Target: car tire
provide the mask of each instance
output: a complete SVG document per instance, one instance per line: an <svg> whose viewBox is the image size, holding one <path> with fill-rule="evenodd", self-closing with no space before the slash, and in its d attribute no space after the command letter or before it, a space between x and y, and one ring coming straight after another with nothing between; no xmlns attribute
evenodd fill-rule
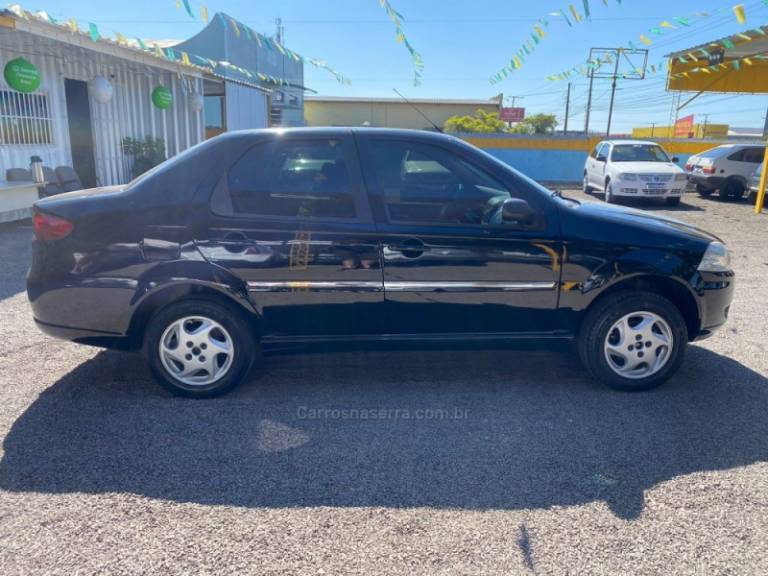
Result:
<svg viewBox="0 0 768 576"><path fill-rule="evenodd" d="M721 198L731 200L738 201L744 196L745 188L743 184L739 181L734 179L730 179L725 182L720 191Z"/></svg>
<svg viewBox="0 0 768 576"><path fill-rule="evenodd" d="M598 302L588 311L580 329L577 345L580 358L588 373L595 379L614 389L624 391L639 391L651 389L663 383L677 371L683 359L688 341L688 332L686 323L680 312L672 302L660 295L652 292L634 291L618 293Z"/></svg>
<svg viewBox="0 0 768 576"><path fill-rule="evenodd" d="M152 317L146 329L144 350L152 373L160 384L175 395L191 398L212 398L228 392L242 381L251 368L259 350L253 329L234 306L222 304L212 299L190 298L164 307Z"/></svg>
<svg viewBox="0 0 768 576"><path fill-rule="evenodd" d="M582 188L584 193L587 194L591 194L592 190L592 188L588 183L589 181L587 173L585 172L583 177Z"/></svg>
<svg viewBox="0 0 768 576"><path fill-rule="evenodd" d="M612 181L608 180L605 185L605 199L606 203L613 204L617 203L617 199L612 190Z"/></svg>
<svg viewBox="0 0 768 576"><path fill-rule="evenodd" d="M676 206L680 205L681 199L680 197L671 197L666 199L666 204L670 206Z"/></svg>
<svg viewBox="0 0 768 576"><path fill-rule="evenodd" d="M700 196L704 197L708 197L712 195L714 191L714 189L705 187L700 184L699 184L697 185L696 186L696 191Z"/></svg>

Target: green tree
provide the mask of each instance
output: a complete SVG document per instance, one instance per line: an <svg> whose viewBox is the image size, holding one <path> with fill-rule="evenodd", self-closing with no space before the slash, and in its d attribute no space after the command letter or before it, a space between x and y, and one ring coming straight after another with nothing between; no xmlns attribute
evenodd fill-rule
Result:
<svg viewBox="0 0 768 576"><path fill-rule="evenodd" d="M463 116L453 116L447 119L443 128L445 132L460 133L501 133L507 131L507 125L504 121L500 120L496 112L490 113L478 108L474 116L467 115Z"/></svg>
<svg viewBox="0 0 768 576"><path fill-rule="evenodd" d="M558 123L554 114L544 114L540 113L527 117L509 131L516 134L547 134L553 132Z"/></svg>

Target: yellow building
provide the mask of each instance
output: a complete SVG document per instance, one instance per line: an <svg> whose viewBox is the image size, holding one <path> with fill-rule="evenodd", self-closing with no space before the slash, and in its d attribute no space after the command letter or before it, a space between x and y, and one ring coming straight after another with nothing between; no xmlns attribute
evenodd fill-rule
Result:
<svg viewBox="0 0 768 576"><path fill-rule="evenodd" d="M411 105L399 98L337 97L315 96L306 96L304 102L305 119L307 126L363 126L418 129L433 129L429 122ZM442 127L446 120L452 116L461 115L474 115L479 108L487 112L499 112L501 107L501 96L489 100L429 99L408 99L411 103L436 125Z"/></svg>
<svg viewBox="0 0 768 576"><path fill-rule="evenodd" d="M703 139L727 139L728 135L729 125L725 124L695 124L692 138ZM640 139L645 138L674 138L674 127L670 126L654 126L650 127L641 127L633 128L631 137Z"/></svg>

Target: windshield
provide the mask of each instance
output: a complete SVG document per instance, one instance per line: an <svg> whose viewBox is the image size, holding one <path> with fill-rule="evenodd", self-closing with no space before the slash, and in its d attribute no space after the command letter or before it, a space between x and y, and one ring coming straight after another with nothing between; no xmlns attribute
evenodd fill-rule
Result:
<svg viewBox="0 0 768 576"><path fill-rule="evenodd" d="M643 144L627 144L625 145L614 145L611 155L611 162L670 162L668 155L660 146Z"/></svg>

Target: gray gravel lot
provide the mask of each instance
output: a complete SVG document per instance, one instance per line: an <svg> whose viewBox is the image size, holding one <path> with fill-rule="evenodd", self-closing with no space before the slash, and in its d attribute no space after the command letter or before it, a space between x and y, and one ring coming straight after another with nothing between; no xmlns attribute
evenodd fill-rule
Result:
<svg viewBox="0 0 768 576"><path fill-rule="evenodd" d="M768 574L768 311L766 304L768 216L753 215L750 206L688 196L678 210L651 203L640 206L696 224L719 234L735 252L738 290L729 325L710 340L692 346L682 371L664 387L646 394L616 393L588 381L570 353L534 351L448 352L387 352L279 357L269 360L269 372L226 397L208 402L174 399L153 383L139 356L77 346L45 337L34 328L23 287L31 230L24 226L0 227L0 436L0 575L53 574L757 574Z"/></svg>

